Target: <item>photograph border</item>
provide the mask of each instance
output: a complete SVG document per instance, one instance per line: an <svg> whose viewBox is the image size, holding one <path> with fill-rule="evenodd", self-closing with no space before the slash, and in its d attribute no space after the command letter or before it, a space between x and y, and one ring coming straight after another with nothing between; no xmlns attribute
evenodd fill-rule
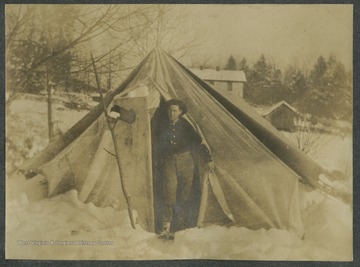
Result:
<svg viewBox="0 0 360 267"><path fill-rule="evenodd" d="M0 266L54 266L58 267L67 266L157 266L229 266L233 267L238 266L322 266L360 266L359 251L360 253L359 236L359 205L360 201L359 168L359 152L356 148L360 147L359 140L359 124L358 115L360 111L359 106L359 83L360 75L359 71L360 65L359 53L360 51L359 28L360 23L359 18L360 10L359 1L321 1L317 0L313 1L277 0L268 1L264 0L246 1L228 1L230 0L216 1L171 1L167 0L159 1L137 1L101 0L95 1L83 0L60 0L55 3L58 4L147 4L151 3L156 4L282 4L353 4L353 115L353 259L355 259L351 262L305 261L265 261L231 260L154 260L145 261L131 260L104 261L82 260L59 260L55 261L43 260L5 260L5 194L5 104L5 61L3 56L1 63L1 82L3 90L1 90L0 97L3 104L0 105L1 121L2 130L0 134L1 142L0 150L2 159L1 170L1 183L0 192L2 203L0 210L2 235L0 235L1 251L1 257ZM54 1L49 0L35 1L6 0L0 3L2 17L1 24L2 36L1 47L2 55L5 55L5 17L4 13L6 4L55 4Z"/></svg>

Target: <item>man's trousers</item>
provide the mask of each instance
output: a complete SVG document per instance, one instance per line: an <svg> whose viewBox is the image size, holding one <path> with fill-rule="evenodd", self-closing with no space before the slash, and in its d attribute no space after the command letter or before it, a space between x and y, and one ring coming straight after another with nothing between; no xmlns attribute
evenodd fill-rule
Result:
<svg viewBox="0 0 360 267"><path fill-rule="evenodd" d="M187 201L188 201L192 186L194 171L194 161L192 156L190 152L184 152L186 153L177 154L169 156L164 159L162 168L163 172L163 189L164 203L163 224L170 223L172 219L175 207L176 204L180 214L182 213Z"/></svg>

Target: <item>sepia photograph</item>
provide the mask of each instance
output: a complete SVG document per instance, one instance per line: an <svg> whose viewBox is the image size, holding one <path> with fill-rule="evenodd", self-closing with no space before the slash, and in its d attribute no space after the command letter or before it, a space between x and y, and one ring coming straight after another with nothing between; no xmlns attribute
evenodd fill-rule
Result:
<svg viewBox="0 0 360 267"><path fill-rule="evenodd" d="M4 4L5 119L5 258L25 260L197 260L353 262L353 4L26 4Z"/></svg>

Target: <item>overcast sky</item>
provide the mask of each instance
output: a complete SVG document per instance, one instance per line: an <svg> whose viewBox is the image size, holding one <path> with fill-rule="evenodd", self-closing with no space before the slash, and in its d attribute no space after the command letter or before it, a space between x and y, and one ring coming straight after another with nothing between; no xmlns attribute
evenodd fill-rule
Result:
<svg viewBox="0 0 360 267"><path fill-rule="evenodd" d="M262 53L275 63L282 67L290 63L292 64L296 61L299 67L311 67L320 54L326 57L333 54L350 68L352 61L352 31L353 15L352 5L180 5L181 12L188 12L190 21L198 31L205 32L208 38L204 45L203 53L206 55L210 54L217 58L228 58L230 54L237 56L245 56L250 63L254 62Z"/></svg>

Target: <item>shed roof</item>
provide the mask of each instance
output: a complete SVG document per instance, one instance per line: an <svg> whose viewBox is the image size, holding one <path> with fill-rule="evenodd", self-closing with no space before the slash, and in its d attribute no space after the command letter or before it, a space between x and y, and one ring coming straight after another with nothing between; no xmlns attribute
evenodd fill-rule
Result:
<svg viewBox="0 0 360 267"><path fill-rule="evenodd" d="M213 81L225 81L242 82L246 82L246 76L244 72L245 71L225 70L205 69L201 70L201 69L192 68L188 69L195 74L195 75L204 80Z"/></svg>
<svg viewBox="0 0 360 267"><path fill-rule="evenodd" d="M264 111L263 111L261 115L264 116L265 116L271 113L278 108L283 105L284 105L292 111L297 114L299 114L299 112L293 107L285 101L281 101L277 103L272 106L268 109Z"/></svg>

